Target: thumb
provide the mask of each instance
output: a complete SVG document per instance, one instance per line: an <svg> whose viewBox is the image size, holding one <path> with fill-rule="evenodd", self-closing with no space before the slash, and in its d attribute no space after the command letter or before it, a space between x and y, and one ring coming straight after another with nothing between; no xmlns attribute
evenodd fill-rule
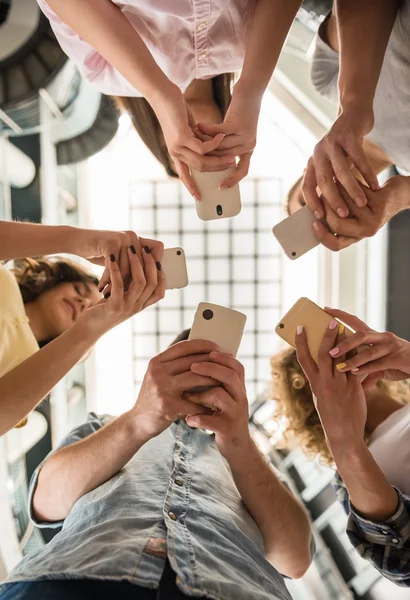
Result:
<svg viewBox="0 0 410 600"><path fill-rule="evenodd" d="M223 123L212 125L207 124L203 123L197 123L197 127L201 132L210 136L214 136L220 133L227 135L228 133L227 128L227 124Z"/></svg>
<svg viewBox="0 0 410 600"><path fill-rule="evenodd" d="M367 376L362 383L363 390L366 391L375 386L379 380L383 379L384 377L384 372L382 371L378 371Z"/></svg>
<svg viewBox="0 0 410 600"><path fill-rule="evenodd" d="M189 427L209 430L214 432L215 428L215 416L202 415L196 414L198 415L188 415L185 420L185 421Z"/></svg>

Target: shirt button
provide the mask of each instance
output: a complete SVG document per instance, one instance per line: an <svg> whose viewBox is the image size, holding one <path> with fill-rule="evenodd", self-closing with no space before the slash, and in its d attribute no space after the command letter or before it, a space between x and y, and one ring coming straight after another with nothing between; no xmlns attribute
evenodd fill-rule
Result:
<svg viewBox="0 0 410 600"><path fill-rule="evenodd" d="M397 538L393 538L392 541L395 545L396 544L400 542L399 541Z"/></svg>
<svg viewBox="0 0 410 600"><path fill-rule="evenodd" d="M202 61L206 59L207 55L207 53L205 52L201 54L198 58L199 61Z"/></svg>
<svg viewBox="0 0 410 600"><path fill-rule="evenodd" d="M179 486L183 486L183 480L181 478L177 478L175 481L175 483Z"/></svg>
<svg viewBox="0 0 410 600"><path fill-rule="evenodd" d="M202 22L198 25L197 30L200 31L201 31L207 28L207 24L206 22Z"/></svg>
<svg viewBox="0 0 410 600"><path fill-rule="evenodd" d="M168 513L168 517L169 516L171 520L176 521L177 519L176 515L172 512L171 511Z"/></svg>

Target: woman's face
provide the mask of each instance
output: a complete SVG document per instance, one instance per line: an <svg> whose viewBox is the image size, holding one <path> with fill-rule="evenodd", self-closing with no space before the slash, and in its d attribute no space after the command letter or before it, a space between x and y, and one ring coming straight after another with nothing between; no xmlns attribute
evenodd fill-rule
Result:
<svg viewBox="0 0 410 600"><path fill-rule="evenodd" d="M62 283L40 295L35 304L41 318L44 331L47 331L48 335L47 339L53 339L69 329L76 321L81 313L93 306L101 299L101 295L98 290L96 285L90 282L86 284L82 282L68 282Z"/></svg>

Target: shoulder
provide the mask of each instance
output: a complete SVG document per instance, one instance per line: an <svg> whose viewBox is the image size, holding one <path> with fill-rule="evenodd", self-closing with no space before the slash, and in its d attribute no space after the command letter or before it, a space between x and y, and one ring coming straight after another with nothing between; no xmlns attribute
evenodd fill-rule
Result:
<svg viewBox="0 0 410 600"><path fill-rule="evenodd" d="M0 266L0 315L3 315L7 313L11 313L18 316L23 311L24 314L24 307L18 284L12 272L4 266Z"/></svg>

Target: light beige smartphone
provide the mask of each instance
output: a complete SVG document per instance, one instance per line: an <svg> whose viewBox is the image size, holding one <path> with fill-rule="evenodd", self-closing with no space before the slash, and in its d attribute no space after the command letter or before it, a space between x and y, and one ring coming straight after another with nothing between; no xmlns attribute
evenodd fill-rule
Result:
<svg viewBox="0 0 410 600"><path fill-rule="evenodd" d="M200 172L193 169L191 171L192 176L197 186L201 196L201 200L196 203L196 210L199 218L205 221L237 216L241 210L241 203L239 183L229 189L219 190L220 183L236 170L233 167L227 170L215 172Z"/></svg>
<svg viewBox="0 0 410 600"><path fill-rule="evenodd" d="M165 249L163 255L161 262L162 269L165 277L165 290L176 289L180 289L186 287L188 284L188 277L185 254L182 248L176 247L175 248Z"/></svg>
<svg viewBox="0 0 410 600"><path fill-rule="evenodd" d="M198 305L191 330L189 339L198 339L211 341L217 344L222 352L231 354L235 357L238 351L242 338L247 317L243 313L218 305L203 302Z"/></svg>
<svg viewBox="0 0 410 600"><path fill-rule="evenodd" d="M308 345L310 353L314 361L318 364L319 358L319 350L325 333L333 317L327 313L315 303L305 297L301 297L284 316L275 328L275 332L284 340L294 348L296 347L295 341L297 326L303 326L306 331ZM347 336L351 335L355 332L345 325L345 331ZM365 347L361 346L356 350L359 351Z"/></svg>
<svg viewBox="0 0 410 600"><path fill-rule="evenodd" d="M308 206L304 206L288 217L273 227L273 233L287 255L291 260L295 260L320 244L316 238L312 230L312 225L316 218Z"/></svg>

